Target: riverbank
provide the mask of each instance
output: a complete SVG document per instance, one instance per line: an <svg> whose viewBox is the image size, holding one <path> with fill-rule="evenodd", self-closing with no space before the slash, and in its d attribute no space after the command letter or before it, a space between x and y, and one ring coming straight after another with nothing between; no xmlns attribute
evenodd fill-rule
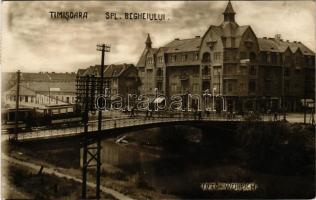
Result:
<svg viewBox="0 0 316 200"><path fill-rule="evenodd" d="M2 188L8 198L21 198L32 199L36 197L36 195L46 195L54 190L54 184L60 183L60 187L64 187L64 185L71 184L63 194L62 200L66 197L71 200L76 200L81 198L81 168L66 168L58 166L51 162L47 162L46 159L42 159L34 158L30 150L25 148L16 146L13 150L6 151L9 155L2 154L2 163L7 164L2 166L8 181L6 182L10 183L10 187ZM141 200L150 199L177 199L176 196L166 194L162 194L154 191L145 189L138 187L139 180L137 176L133 176L125 177L124 180L120 178L118 174L122 174L122 170L107 164L103 164L103 167L106 168L107 174L102 173L101 183L102 199L137 199ZM49 186L39 184L33 185L29 184L29 181L38 183L38 178L37 174L41 167L43 167L43 176ZM16 174L20 174L27 179L24 180L25 185L22 186L11 181ZM88 175L88 179L90 182L88 184L90 192L93 194L95 186L93 176L94 172L90 171ZM58 196L51 195L53 196L42 198L45 199L58 199ZM25 195L20 195L17 193L22 193ZM10 190L10 188L14 188L14 190Z"/></svg>
<svg viewBox="0 0 316 200"><path fill-rule="evenodd" d="M58 168L45 167L42 165L35 164L24 160L24 161L2 154L2 174L2 179L4 183L4 187L2 188L3 196L8 199L54 199L58 200L65 199L81 199L81 180L71 175L62 173ZM101 187L101 199L109 199L113 200L120 199L129 199L128 197L105 187ZM92 194L96 185L90 182L88 184L88 194Z"/></svg>

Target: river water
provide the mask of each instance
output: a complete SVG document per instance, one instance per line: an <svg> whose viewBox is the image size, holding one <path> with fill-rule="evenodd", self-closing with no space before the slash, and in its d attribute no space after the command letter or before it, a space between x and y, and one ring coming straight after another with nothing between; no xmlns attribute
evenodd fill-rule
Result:
<svg viewBox="0 0 316 200"><path fill-rule="evenodd" d="M221 131L221 134L215 134L198 128L183 126L178 127L160 128L149 129L142 131L132 132L128 133L126 137L107 140L103 140L101 144L102 146L101 156L102 164L102 170L105 177L110 173L121 174L117 172L111 172L110 166L114 167L134 181L139 187L148 188L158 192L172 194L187 197L194 197L201 196L201 191L200 187L203 182L213 182L227 178L220 172L231 171L228 180L237 182L242 181L236 173L240 169L234 169L235 166L231 164L234 152L232 144L233 138L233 133ZM121 140L121 142L116 141Z"/></svg>
<svg viewBox="0 0 316 200"><path fill-rule="evenodd" d="M245 152L243 147L237 144L234 130L228 130L224 127L216 129L185 126L156 128L127 133L117 138L108 139L101 142L102 180L108 180L108 178L120 180L132 183L134 187L177 196L183 198L245 198L249 197L272 198L290 198L309 197L313 188L314 181L303 176L289 175L270 174L249 168L249 158ZM64 142L40 143L26 146L30 154L36 158L45 160L51 162L60 167L80 169L82 161L82 152L80 149L80 141L66 141ZM218 191L202 191L201 184L206 183L216 183L220 182L231 183L254 183L258 186L257 190L250 192Z"/></svg>

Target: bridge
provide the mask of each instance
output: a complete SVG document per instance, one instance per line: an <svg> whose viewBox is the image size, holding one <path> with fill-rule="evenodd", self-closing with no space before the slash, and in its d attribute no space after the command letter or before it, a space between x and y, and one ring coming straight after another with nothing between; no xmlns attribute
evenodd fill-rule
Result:
<svg viewBox="0 0 316 200"><path fill-rule="evenodd" d="M102 130L98 131L98 120L90 120L88 123L88 131L89 137L103 137L101 138L113 137L118 134L125 133L129 131L142 130L142 129L158 127L177 125L210 125L227 126L232 125L234 126L244 121L246 121L244 117L240 116L236 116L230 117L223 115L210 114L210 115L199 118L199 116L182 113L183 114L176 114L172 116L162 115L158 115L151 117L139 116L135 117L123 116L119 116L109 119L102 119ZM31 131L18 133L17 137L13 134L2 135L2 141L13 139L20 142L39 140L44 140L60 138L79 137L84 136L84 127L82 124L81 126L71 127L47 128L33 128ZM262 115L260 122L272 122L273 119L272 115ZM292 123L301 123L302 121L297 118L289 117L286 119Z"/></svg>

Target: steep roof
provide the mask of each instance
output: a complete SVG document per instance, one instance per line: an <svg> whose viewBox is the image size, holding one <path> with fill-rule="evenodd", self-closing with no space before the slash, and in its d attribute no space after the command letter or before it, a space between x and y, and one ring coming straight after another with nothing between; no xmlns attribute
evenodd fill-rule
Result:
<svg viewBox="0 0 316 200"><path fill-rule="evenodd" d="M301 42L297 42L283 41L274 39L275 41L279 46L280 50L284 51L288 46L290 48L292 52L296 52L297 49L300 48L303 54L306 55L315 55L315 53L303 44Z"/></svg>
<svg viewBox="0 0 316 200"><path fill-rule="evenodd" d="M21 86L20 85L19 94L21 96L36 96L36 92L34 90ZM16 86L12 87L12 88L8 90L7 94L12 95L16 95Z"/></svg>
<svg viewBox="0 0 316 200"><path fill-rule="evenodd" d="M41 82L40 84L36 81L34 82L22 82L20 85L20 95L24 95L33 96L37 93L48 93L50 90L50 88L59 88L59 92L75 93L76 91L76 83L75 81L64 83L66 82L50 82L44 81L46 82ZM9 93L15 93L16 89L16 85L9 90Z"/></svg>
<svg viewBox="0 0 316 200"><path fill-rule="evenodd" d="M90 67L86 69L85 73L83 74L84 76L91 75L89 76L93 75L98 76L100 74L101 70L101 65L93 65L95 66L90 66ZM104 72L105 70L108 66L109 65L104 65Z"/></svg>
<svg viewBox="0 0 316 200"><path fill-rule="evenodd" d="M303 54L306 55L315 55L315 53L303 44L300 42L296 42L284 41L279 39L273 38L258 38L259 47L260 51L265 51L280 52L284 52L288 47L293 53L296 52L299 48Z"/></svg>
<svg viewBox="0 0 316 200"><path fill-rule="evenodd" d="M185 39L179 40L181 39L176 39L172 41L164 46L162 47L164 48L166 53L170 53L187 52L198 51L200 46L201 40L200 36L195 38Z"/></svg>
<svg viewBox="0 0 316 200"><path fill-rule="evenodd" d="M146 59L149 52L150 53L153 55L156 55L158 51L158 48L145 48L145 49L142 54L137 64L135 65L138 67L145 67L146 63Z"/></svg>
<svg viewBox="0 0 316 200"><path fill-rule="evenodd" d="M133 64L129 64L123 63L125 64L121 64L113 65L115 64L110 65L106 68L104 74L105 72L104 76L107 77L118 77L124 73L128 68L133 67L135 66Z"/></svg>
<svg viewBox="0 0 316 200"><path fill-rule="evenodd" d="M146 63L146 59L148 50L147 47L143 52L137 64L135 65L138 67L145 67Z"/></svg>
<svg viewBox="0 0 316 200"><path fill-rule="evenodd" d="M243 36L243 35L248 28L250 28L250 26L249 25L245 25L243 26L238 26L236 30L234 31L234 35L235 37L239 37Z"/></svg>
<svg viewBox="0 0 316 200"><path fill-rule="evenodd" d="M260 51L265 51L278 52L282 51L279 49L279 45L278 45L272 40L262 38L258 38L258 42Z"/></svg>
<svg viewBox="0 0 316 200"><path fill-rule="evenodd" d="M133 64L129 64L123 63L125 64L117 64L105 65L104 72L104 77L110 78L113 77L117 77L123 74L125 71L126 70L131 67L135 67L134 66ZM88 68L83 72L81 70L81 76L92 75L99 76L99 74L101 66L99 65L94 65L96 66L91 66Z"/></svg>
<svg viewBox="0 0 316 200"><path fill-rule="evenodd" d="M85 73L86 69L78 69L77 71L77 75L80 76L81 76Z"/></svg>
<svg viewBox="0 0 316 200"><path fill-rule="evenodd" d="M21 81L74 81L76 78L76 73L57 73L51 72L53 73L46 73L41 72L37 73L21 73Z"/></svg>

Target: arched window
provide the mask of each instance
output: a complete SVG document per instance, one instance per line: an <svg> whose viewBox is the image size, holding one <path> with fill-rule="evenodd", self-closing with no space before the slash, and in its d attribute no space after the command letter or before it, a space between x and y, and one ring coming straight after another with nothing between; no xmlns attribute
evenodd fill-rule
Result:
<svg viewBox="0 0 316 200"><path fill-rule="evenodd" d="M202 62L210 62L210 53L206 52L205 52L202 57Z"/></svg>

